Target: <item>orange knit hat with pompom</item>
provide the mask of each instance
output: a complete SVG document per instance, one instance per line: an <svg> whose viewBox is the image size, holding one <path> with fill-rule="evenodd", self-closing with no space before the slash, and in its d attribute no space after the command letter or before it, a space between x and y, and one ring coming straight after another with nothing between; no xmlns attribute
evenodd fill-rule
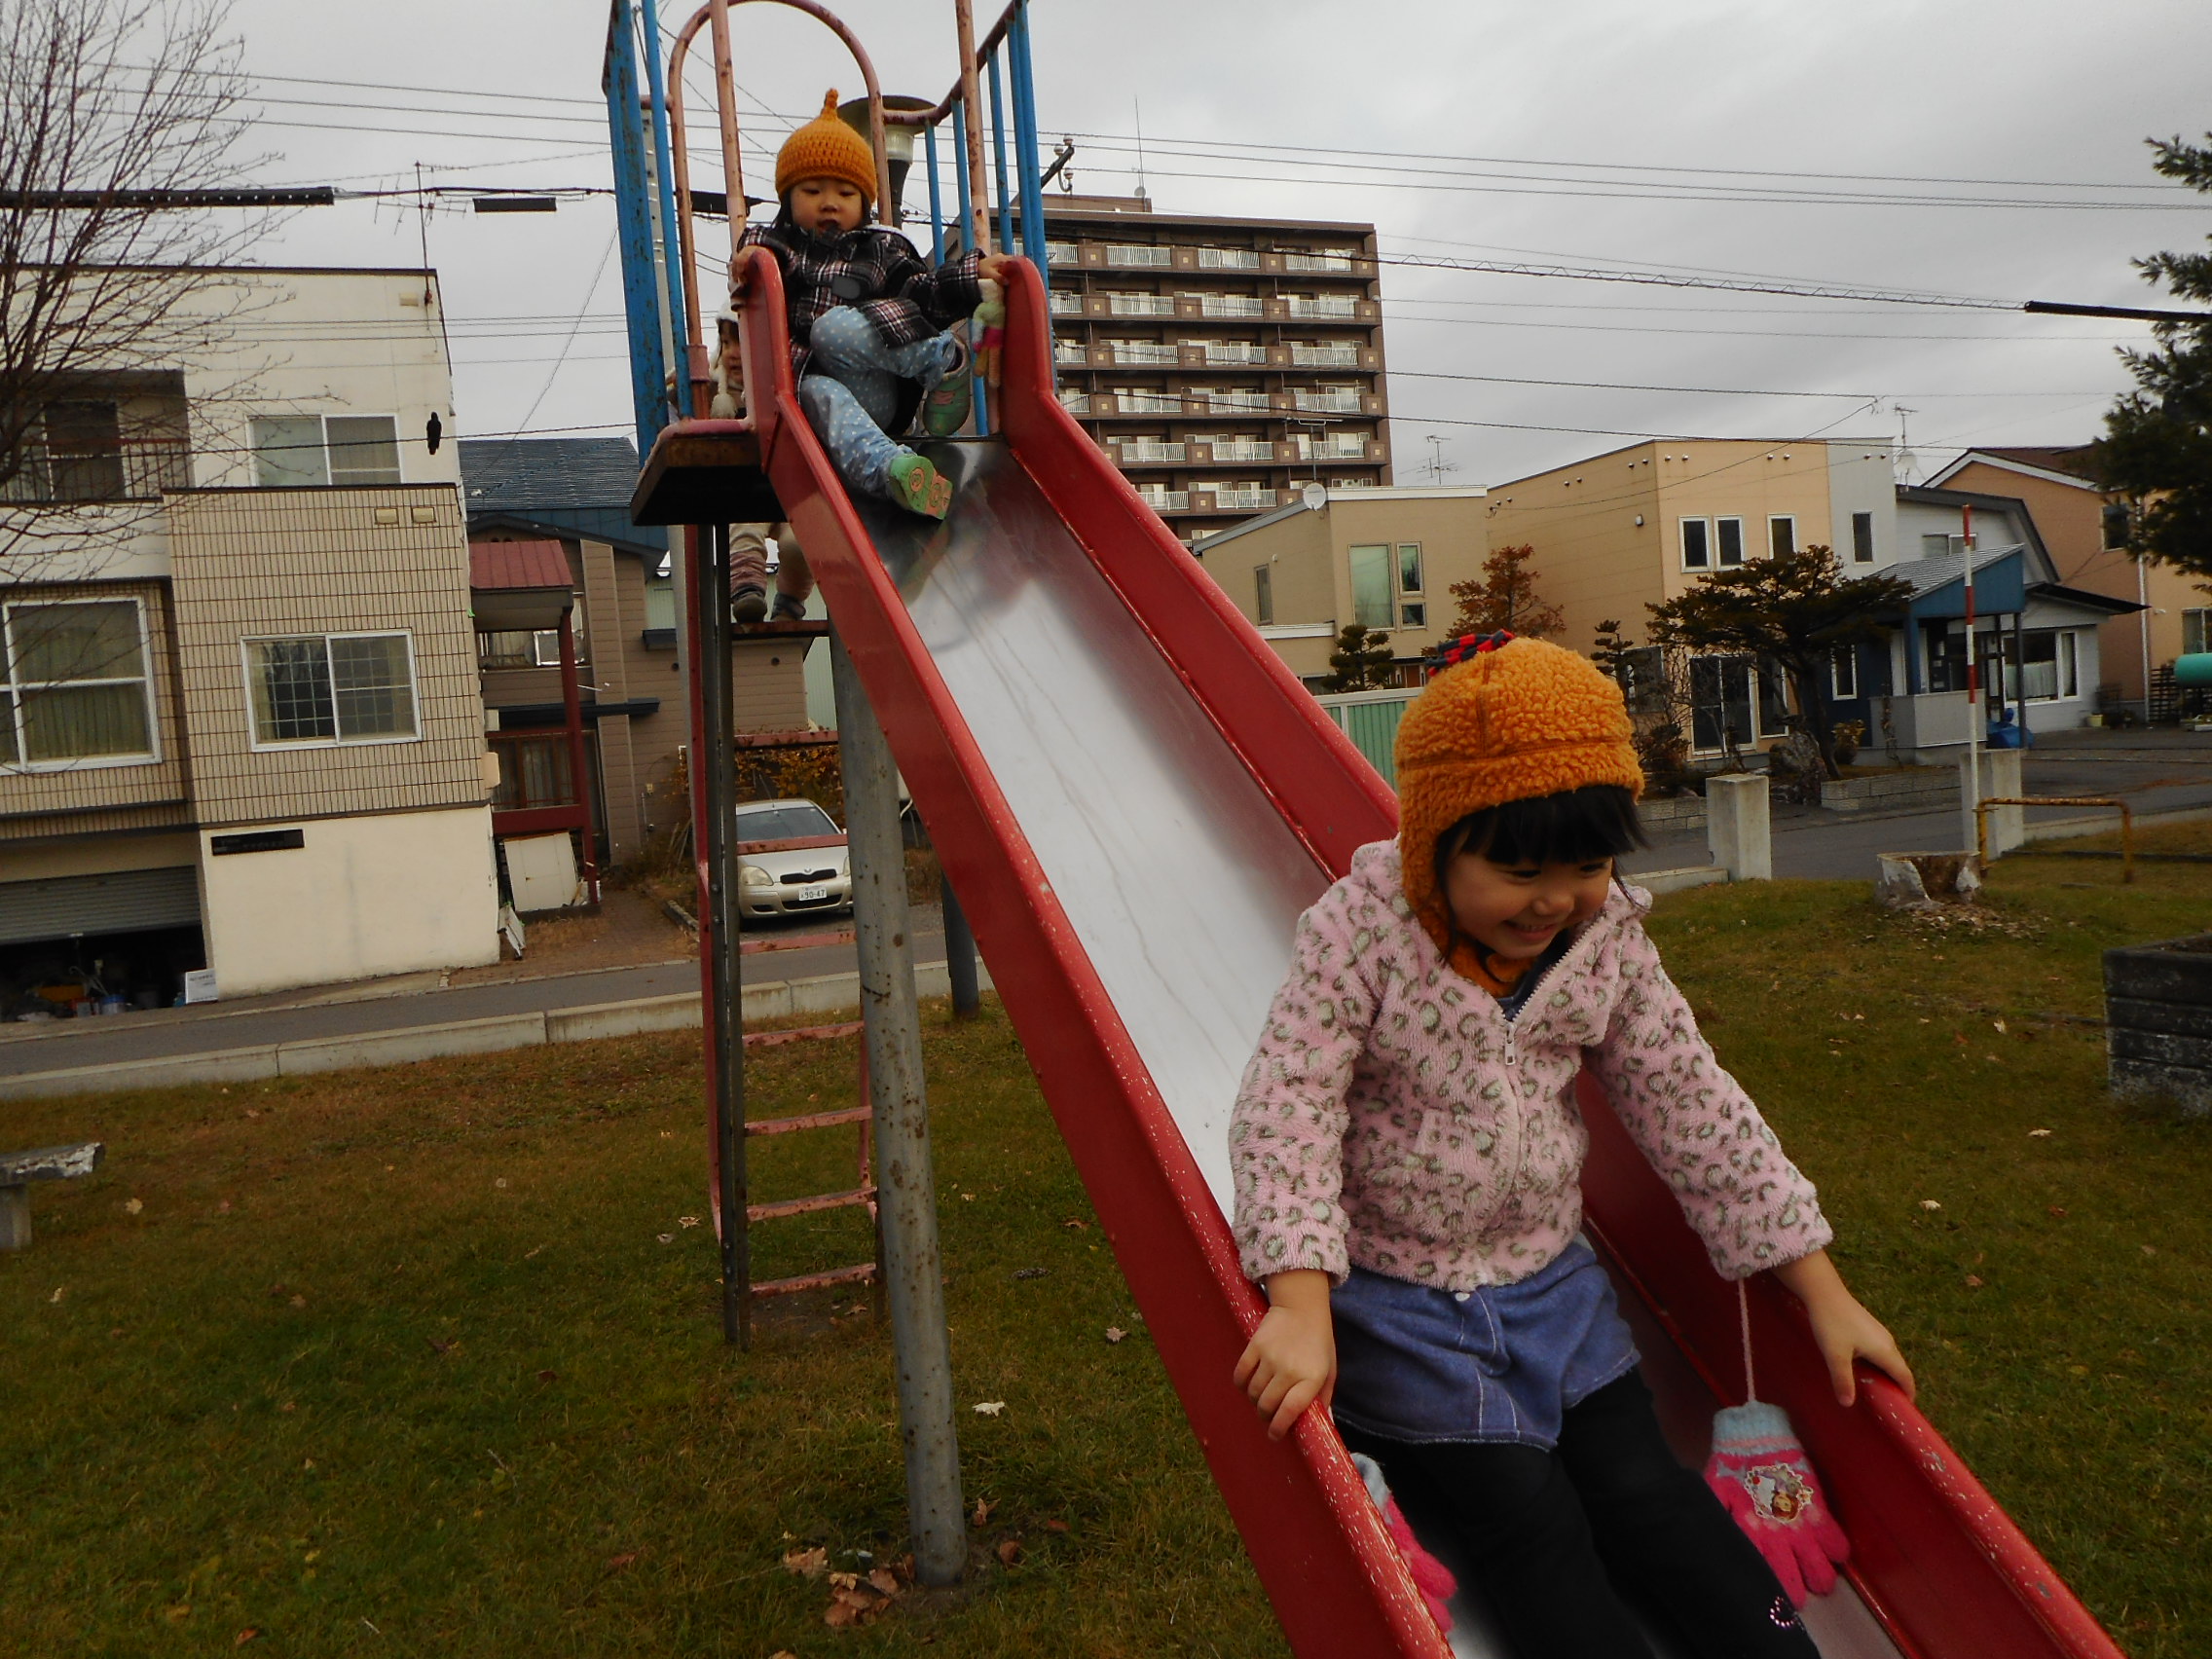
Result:
<svg viewBox="0 0 2212 1659"><path fill-rule="evenodd" d="M787 195L793 185L807 178L829 177L852 184L872 206L877 193L876 160L868 141L837 116L837 91L828 91L820 116L795 129L778 151L774 184L779 198Z"/></svg>
<svg viewBox="0 0 2212 1659"><path fill-rule="evenodd" d="M1509 802L1567 793L1592 785L1618 785L1640 795L1643 785L1621 690L1614 681L1574 651L1540 641L1505 635L1472 643L1461 659L1436 676L1403 715L1394 745L1401 812L1400 846L1403 889L1416 917L1441 949L1448 948L1450 926L1435 878L1434 848L1440 835L1462 817Z"/></svg>

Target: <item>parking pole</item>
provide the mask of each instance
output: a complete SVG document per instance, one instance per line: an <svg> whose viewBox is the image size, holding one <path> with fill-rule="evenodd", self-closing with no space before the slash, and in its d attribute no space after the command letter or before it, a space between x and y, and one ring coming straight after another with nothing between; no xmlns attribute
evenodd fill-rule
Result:
<svg viewBox="0 0 2212 1659"><path fill-rule="evenodd" d="M832 626L830 637L853 897L868 1086L875 1131L885 1289L891 1320L916 1575L928 1586L950 1586L963 1576L967 1552L896 771L887 741L841 638Z"/></svg>
<svg viewBox="0 0 2212 1659"><path fill-rule="evenodd" d="M940 887L943 932L952 1012L956 1017L969 1018L979 1012L979 992L977 946L974 936L951 883L940 871Z"/></svg>

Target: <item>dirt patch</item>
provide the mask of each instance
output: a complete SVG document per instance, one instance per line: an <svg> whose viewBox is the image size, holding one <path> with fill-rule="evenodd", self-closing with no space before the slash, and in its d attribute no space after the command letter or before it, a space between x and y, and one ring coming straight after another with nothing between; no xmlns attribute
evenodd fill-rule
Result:
<svg viewBox="0 0 2212 1659"><path fill-rule="evenodd" d="M453 971L448 981L453 986L503 982L573 972L643 965L695 956L694 937L666 914L659 899L646 889L607 889L596 912L558 913L533 919L526 924L526 949L522 961L513 960L502 943L502 960L498 964Z"/></svg>

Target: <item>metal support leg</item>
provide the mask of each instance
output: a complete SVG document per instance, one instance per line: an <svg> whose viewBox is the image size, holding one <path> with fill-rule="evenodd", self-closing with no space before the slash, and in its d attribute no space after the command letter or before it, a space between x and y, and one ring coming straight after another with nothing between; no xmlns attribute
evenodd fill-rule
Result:
<svg viewBox="0 0 2212 1659"><path fill-rule="evenodd" d="M845 800L868 1082L875 1125L885 1282L891 1319L916 1571L924 1584L945 1586L962 1578L967 1553L937 1217L895 765L884 734L842 641L833 629L830 637Z"/></svg>
<svg viewBox="0 0 2212 1659"><path fill-rule="evenodd" d="M979 1012L979 990L975 939L950 881L940 873L944 940L953 1014L957 1017L971 1017Z"/></svg>
<svg viewBox="0 0 2212 1659"><path fill-rule="evenodd" d="M722 1310L725 1341L749 1348L751 1332L751 1287L739 956L739 930L733 840L736 787L728 615L729 544L726 525L685 531L686 592L693 672L693 741L690 752L698 884L705 1063L722 1274Z"/></svg>

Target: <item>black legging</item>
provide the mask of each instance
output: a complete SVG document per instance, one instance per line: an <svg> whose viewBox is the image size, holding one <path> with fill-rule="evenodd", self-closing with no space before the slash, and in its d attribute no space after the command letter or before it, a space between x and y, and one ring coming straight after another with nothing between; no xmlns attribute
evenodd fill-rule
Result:
<svg viewBox="0 0 2212 1659"><path fill-rule="evenodd" d="M1625 1595L1696 1659L1818 1659L1818 1652L1763 1558L1699 1476L1678 1463L1662 1436L1648 1388L1634 1371L1566 1412L1556 1453L1515 1444L1407 1444L1343 1429L1346 1445L1377 1459L1406 1513L1447 1518L1463 1538L1470 1560L1469 1575L1497 1616L1516 1659L1649 1659L1652 1651L1623 1601Z"/></svg>

